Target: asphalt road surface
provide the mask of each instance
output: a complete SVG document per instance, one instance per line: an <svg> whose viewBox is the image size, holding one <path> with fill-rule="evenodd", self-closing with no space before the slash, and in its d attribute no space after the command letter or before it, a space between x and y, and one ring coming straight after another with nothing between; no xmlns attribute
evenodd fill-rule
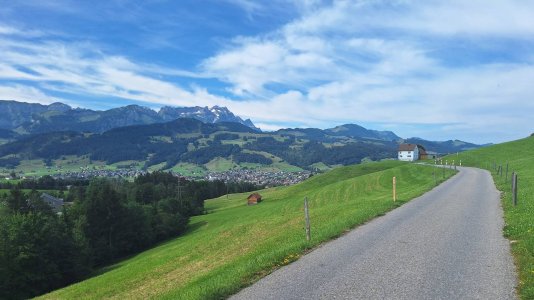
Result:
<svg viewBox="0 0 534 300"><path fill-rule="evenodd" d="M488 172L471 168L459 168L460 172L451 179L422 196L383 216L361 226L340 238L325 244L292 264L278 270L235 295L230 299L517 299L515 293L516 277L508 240L502 237L503 218L499 195Z"/></svg>

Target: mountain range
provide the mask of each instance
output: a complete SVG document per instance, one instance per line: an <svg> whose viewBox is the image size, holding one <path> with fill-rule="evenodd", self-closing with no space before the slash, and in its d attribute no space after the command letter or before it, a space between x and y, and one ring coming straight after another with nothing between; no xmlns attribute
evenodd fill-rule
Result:
<svg viewBox="0 0 534 300"><path fill-rule="evenodd" d="M19 134L30 134L69 130L85 132L96 132L100 133L118 127L168 122L180 118L193 118L206 123L229 122L237 122L259 131L250 120L244 120L230 112L226 107L214 106L210 108L206 107L174 107L166 106L157 111L142 106L132 105L102 111L78 108L74 108L59 102L46 105L13 101L0 100L0 111L2 115L0 119L0 129L11 130Z"/></svg>
<svg viewBox="0 0 534 300"><path fill-rule="evenodd" d="M64 166L71 163L79 169L80 165L134 166L140 169L181 171L185 168L198 168L209 171L248 168L259 168L273 170L327 169L334 166L359 163L363 160L378 160L386 158L395 158L398 145L404 142L421 144L430 152L449 153L482 147L475 144L455 140L445 141L428 141L416 138L403 139L390 131L371 130L355 124L347 124L328 129L306 128L289 128L271 132L260 132L249 119L244 121L224 107L196 107L184 108L164 107L157 112L145 107L133 105L102 111L75 109L61 103L45 105L3 101L0 105L0 144L0 168L22 168L21 165Z"/></svg>

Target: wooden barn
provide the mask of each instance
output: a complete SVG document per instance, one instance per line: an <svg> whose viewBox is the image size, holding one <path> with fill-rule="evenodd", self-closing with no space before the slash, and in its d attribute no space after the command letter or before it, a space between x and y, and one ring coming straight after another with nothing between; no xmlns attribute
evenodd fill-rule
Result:
<svg viewBox="0 0 534 300"><path fill-rule="evenodd" d="M248 196L247 201L248 201L248 205L255 205L262 201L262 197L259 193L255 192Z"/></svg>

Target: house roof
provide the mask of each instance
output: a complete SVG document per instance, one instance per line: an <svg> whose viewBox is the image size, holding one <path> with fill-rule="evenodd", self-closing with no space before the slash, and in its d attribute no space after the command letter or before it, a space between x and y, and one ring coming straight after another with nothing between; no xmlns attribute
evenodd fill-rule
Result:
<svg viewBox="0 0 534 300"><path fill-rule="evenodd" d="M255 192L256 193L251 193L253 194L249 195L247 199L252 199L256 198L257 199L261 199L262 197L259 193Z"/></svg>
<svg viewBox="0 0 534 300"><path fill-rule="evenodd" d="M426 150L422 145L416 144L400 144L399 147L398 151L414 151L416 147L420 149L421 154L426 154Z"/></svg>
<svg viewBox="0 0 534 300"><path fill-rule="evenodd" d="M399 147L398 151L414 151L417 146L416 144L400 144Z"/></svg>
<svg viewBox="0 0 534 300"><path fill-rule="evenodd" d="M54 197L46 193L44 193L41 195L41 199L50 205L54 208L55 208L59 207L63 205L63 199Z"/></svg>

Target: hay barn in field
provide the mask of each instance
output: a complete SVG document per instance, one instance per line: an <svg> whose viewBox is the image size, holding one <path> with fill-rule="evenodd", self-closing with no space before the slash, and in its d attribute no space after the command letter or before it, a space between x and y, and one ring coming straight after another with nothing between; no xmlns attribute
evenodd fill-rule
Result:
<svg viewBox="0 0 534 300"><path fill-rule="evenodd" d="M259 193L255 192L248 196L247 201L249 206L250 205L255 205L262 201L262 197Z"/></svg>

